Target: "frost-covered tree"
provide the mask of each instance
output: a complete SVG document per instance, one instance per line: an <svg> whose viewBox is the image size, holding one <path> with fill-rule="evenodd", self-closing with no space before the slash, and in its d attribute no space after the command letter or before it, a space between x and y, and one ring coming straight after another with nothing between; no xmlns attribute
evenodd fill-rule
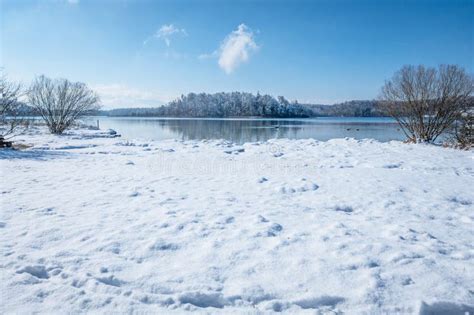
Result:
<svg viewBox="0 0 474 315"><path fill-rule="evenodd" d="M83 83L79 82L71 82L65 79L61 79L53 80L44 76L39 76L33 82L28 92L28 99L29 103L38 113L43 118L51 133L60 134L64 132L75 121L81 116L89 113L100 108L100 100L97 94Z"/></svg>
<svg viewBox="0 0 474 315"><path fill-rule="evenodd" d="M405 66L395 74L391 80L387 81L382 89L381 98L381 106L387 113L396 119L409 141L418 142L433 142L444 132L450 128L453 124L459 118L474 90L473 78L466 73L464 69L454 65L441 65L437 68L426 67L421 66Z"/></svg>

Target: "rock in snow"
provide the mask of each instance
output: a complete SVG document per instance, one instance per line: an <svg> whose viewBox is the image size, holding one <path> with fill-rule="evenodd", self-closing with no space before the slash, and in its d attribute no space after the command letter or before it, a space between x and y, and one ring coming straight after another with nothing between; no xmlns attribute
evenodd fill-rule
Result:
<svg viewBox="0 0 474 315"><path fill-rule="evenodd" d="M285 154L279 158L264 145L246 144L238 146L220 141L146 141L138 139L117 140L111 132L77 130L60 137L34 132L15 140L34 145L24 151L0 150L1 190L1 313L76 313L80 312L109 313L228 312L252 314L278 312L297 313L400 314L463 314L474 310L474 153L432 146L367 140L339 139L322 142L311 140L271 140Z"/></svg>

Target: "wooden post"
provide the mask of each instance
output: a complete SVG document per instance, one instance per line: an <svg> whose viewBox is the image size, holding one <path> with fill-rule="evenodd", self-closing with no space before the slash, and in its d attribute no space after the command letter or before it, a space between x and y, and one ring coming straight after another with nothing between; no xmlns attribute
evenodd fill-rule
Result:
<svg viewBox="0 0 474 315"><path fill-rule="evenodd" d="M99 120L97 120L97 129L100 129L99 124Z"/></svg>

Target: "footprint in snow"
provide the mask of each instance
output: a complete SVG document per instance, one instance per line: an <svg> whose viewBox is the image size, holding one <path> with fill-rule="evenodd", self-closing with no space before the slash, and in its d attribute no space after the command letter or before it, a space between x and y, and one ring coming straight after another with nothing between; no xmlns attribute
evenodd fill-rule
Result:
<svg viewBox="0 0 474 315"><path fill-rule="evenodd" d="M107 277L97 277L96 279L97 281L106 285L112 286L119 287L125 282L117 278L113 275L111 275Z"/></svg>
<svg viewBox="0 0 474 315"><path fill-rule="evenodd" d="M404 286L414 284L414 282L411 277L407 276L402 276L401 279L401 284Z"/></svg>
<svg viewBox="0 0 474 315"><path fill-rule="evenodd" d="M159 240L157 241L148 248L152 251L174 251L179 249L179 245L172 243L168 243L161 240Z"/></svg>
<svg viewBox="0 0 474 315"><path fill-rule="evenodd" d="M278 189L279 192L283 194L292 194L296 192L300 192L315 191L319 189L319 187L317 184L313 183L304 183L306 184L300 186L294 187L283 186Z"/></svg>
<svg viewBox="0 0 474 315"><path fill-rule="evenodd" d="M46 209L42 209L38 211L40 213L44 215L54 215L57 213L54 210L54 208L44 208Z"/></svg>
<svg viewBox="0 0 474 315"><path fill-rule="evenodd" d="M338 296L322 296L320 297L312 298L297 300L292 303L297 305L303 309L316 309L325 306L335 307L336 305L345 301L346 300L342 297Z"/></svg>
<svg viewBox="0 0 474 315"><path fill-rule="evenodd" d="M317 190L319 187L317 184L313 183L311 184L307 184L302 186L298 188L297 187L297 191L301 192L310 191L312 190L313 191Z"/></svg>
<svg viewBox="0 0 474 315"><path fill-rule="evenodd" d="M386 164L381 167L388 169L393 169L400 168L402 164L403 163L393 163L391 164Z"/></svg>
<svg viewBox="0 0 474 315"><path fill-rule="evenodd" d="M190 304L198 307L205 308L209 307L218 308L222 308L229 303L223 296L222 293L214 292L186 292L188 293L181 294L178 299L182 304Z"/></svg>
<svg viewBox="0 0 474 315"><path fill-rule="evenodd" d="M231 148L223 151L225 152L223 153L230 154L238 154L246 151L244 150L246 149L239 147L235 148Z"/></svg>
<svg viewBox="0 0 474 315"><path fill-rule="evenodd" d="M283 229L283 228L280 224L276 223L275 223L271 225L271 226L267 231L267 236L272 237L277 236Z"/></svg>
<svg viewBox="0 0 474 315"><path fill-rule="evenodd" d="M284 187L284 186L279 189L279 191L280 193L285 194L291 194L296 192L297 191L293 188L289 187Z"/></svg>
<svg viewBox="0 0 474 315"><path fill-rule="evenodd" d="M225 220L225 223L228 224L232 223L236 220L235 219L233 216L229 216L231 217L227 217Z"/></svg>
<svg viewBox="0 0 474 315"><path fill-rule="evenodd" d="M420 308L419 315L429 315L433 314L437 315L446 314L474 314L474 306L470 305L454 303L450 302L446 302L440 301L442 302L436 302L429 304L422 302Z"/></svg>
<svg viewBox="0 0 474 315"><path fill-rule="evenodd" d="M472 205L472 201L468 199L461 197L457 196L453 196L453 197L448 198L448 201L455 203L457 203L461 205L467 206L468 205Z"/></svg>
<svg viewBox="0 0 474 315"><path fill-rule="evenodd" d="M37 278L42 279L47 279L50 277L44 265L34 265L32 266L26 266L16 271L17 274L27 273Z"/></svg>
<svg viewBox="0 0 474 315"><path fill-rule="evenodd" d="M336 211L348 213L352 213L353 212L353 208L351 206L339 205L334 208L335 212Z"/></svg>

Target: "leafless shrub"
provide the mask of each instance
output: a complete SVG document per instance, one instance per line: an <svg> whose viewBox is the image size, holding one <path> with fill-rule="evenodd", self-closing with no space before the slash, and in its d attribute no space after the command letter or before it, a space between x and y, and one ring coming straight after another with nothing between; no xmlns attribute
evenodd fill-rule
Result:
<svg viewBox="0 0 474 315"><path fill-rule="evenodd" d="M100 100L97 94L83 83L77 82L71 82L65 79L61 79L53 80L44 76L40 76L35 79L28 92L28 97L29 103L38 113L43 118L51 133L57 134L61 134L80 117L100 108Z"/></svg>
<svg viewBox="0 0 474 315"><path fill-rule="evenodd" d="M451 134L452 135L451 139L453 140L456 147L463 149L467 149L474 148L474 98L471 98L465 109L454 123Z"/></svg>
<svg viewBox="0 0 474 315"><path fill-rule="evenodd" d="M454 65L440 65L437 69L424 66L405 66L394 75L392 79L386 82L381 91L381 106L385 112L396 119L409 141L418 142L433 142L457 120L465 109L467 101L474 91L473 78L466 73L464 69Z"/></svg>
<svg viewBox="0 0 474 315"><path fill-rule="evenodd" d="M3 141L14 136L16 132L23 123L22 106L18 99L22 94L22 86L18 83L10 82L1 69L0 72L0 95L0 146L3 146Z"/></svg>

